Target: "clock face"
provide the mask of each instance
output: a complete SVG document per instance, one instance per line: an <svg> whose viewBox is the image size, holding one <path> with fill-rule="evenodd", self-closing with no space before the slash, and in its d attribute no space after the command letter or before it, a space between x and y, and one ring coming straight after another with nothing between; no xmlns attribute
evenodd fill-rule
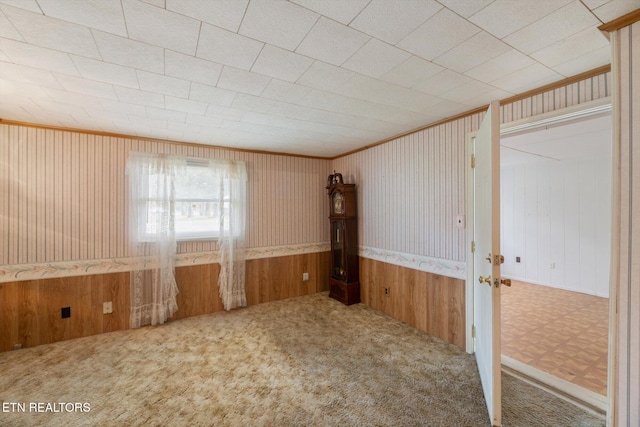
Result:
<svg viewBox="0 0 640 427"><path fill-rule="evenodd" d="M333 195L333 212L336 214L343 214L344 212L344 196L343 194L339 192L335 192Z"/></svg>

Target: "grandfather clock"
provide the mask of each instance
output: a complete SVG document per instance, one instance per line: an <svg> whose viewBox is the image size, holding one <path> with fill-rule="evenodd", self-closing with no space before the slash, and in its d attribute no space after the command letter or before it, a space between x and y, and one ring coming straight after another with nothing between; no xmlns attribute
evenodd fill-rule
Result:
<svg viewBox="0 0 640 427"><path fill-rule="evenodd" d="M329 296L347 305L360 303L359 265L358 250L357 217L355 184L344 184L342 175L336 172L328 177L327 188L330 201L331 259L331 267L329 281L330 292Z"/></svg>

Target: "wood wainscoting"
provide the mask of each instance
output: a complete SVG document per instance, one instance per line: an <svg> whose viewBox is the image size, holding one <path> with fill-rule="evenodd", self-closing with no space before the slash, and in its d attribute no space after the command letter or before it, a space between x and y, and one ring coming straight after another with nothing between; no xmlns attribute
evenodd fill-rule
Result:
<svg viewBox="0 0 640 427"><path fill-rule="evenodd" d="M0 351L12 350L17 343L23 347L28 347L128 328L129 294L129 272L58 278L4 283L0 284ZM113 314L103 315L103 302L113 302ZM64 307L70 307L70 317L62 319L60 310Z"/></svg>
<svg viewBox="0 0 640 427"><path fill-rule="evenodd" d="M465 350L466 340L465 299L465 280L448 277L360 257L360 281L362 302L395 318Z"/></svg>
<svg viewBox="0 0 640 427"><path fill-rule="evenodd" d="M0 352L12 350L17 343L24 348L129 328L129 309L130 305L129 272L115 273L0 283ZM246 281L247 304L251 305L320 292L328 290L328 280L330 257L329 251L278 257L247 260ZM177 300L179 308L171 320L205 314L223 310L218 291L217 281L220 268L218 264L204 264L176 268L176 279L179 290ZM103 302L112 301L113 313L103 315ZM60 312L63 307L71 307L71 317L62 319ZM301 275L309 272L309 281L303 281Z"/></svg>

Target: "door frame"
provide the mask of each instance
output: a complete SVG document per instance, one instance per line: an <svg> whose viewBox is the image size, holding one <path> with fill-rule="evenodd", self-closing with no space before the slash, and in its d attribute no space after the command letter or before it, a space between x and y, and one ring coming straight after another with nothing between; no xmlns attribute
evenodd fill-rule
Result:
<svg viewBox="0 0 640 427"><path fill-rule="evenodd" d="M466 193L466 263L465 304L466 328L466 351L470 354L474 352L473 324L474 320L474 273L472 246L474 234L474 217L473 194L474 189L473 174L471 170L471 161L472 145L477 131L466 134L465 153L465 180L467 188ZM500 136L524 131L608 112L612 111L612 100L610 96L600 99L514 121L501 124L500 129ZM612 326L615 319L615 312L612 307L617 299L616 289L614 281L610 279L609 290L609 323L608 352L609 356L608 379L607 413L610 405L612 390L611 378L613 357L615 350L612 339ZM611 264L614 262L612 249ZM612 197L615 189L612 185ZM612 244L615 237L612 233ZM615 140L613 150L615 155Z"/></svg>

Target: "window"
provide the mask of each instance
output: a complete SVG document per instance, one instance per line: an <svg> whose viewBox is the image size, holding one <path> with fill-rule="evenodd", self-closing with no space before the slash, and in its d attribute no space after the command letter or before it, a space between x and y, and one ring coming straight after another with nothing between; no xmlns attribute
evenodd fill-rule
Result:
<svg viewBox="0 0 640 427"><path fill-rule="evenodd" d="M173 207L175 234L176 240L214 239L220 236L220 215L228 217L230 204L228 190L220 198L221 180L222 176L209 166L207 161L203 162L196 159L188 159L185 167L177 168L174 179L174 188ZM146 203L146 221L145 230L148 238L158 233L158 224L162 224L160 217L166 214L163 199L156 190L164 187L158 182L164 178L161 172L149 175L149 197ZM223 222L228 229L229 220Z"/></svg>
<svg viewBox="0 0 640 427"><path fill-rule="evenodd" d="M244 288L246 197L247 174L245 162L226 160L196 159L161 154L130 152L126 172L129 178L129 237L132 253L144 259L143 268L135 273L152 268L154 262L161 266L161 273L146 276L168 278L175 282L172 274L163 274L174 267L177 240L210 239L216 238L218 242L218 261L221 265L218 283L221 301L226 310L246 305L246 296ZM132 294L137 298L144 280L132 280ZM167 291L166 286L152 295ZM140 324L139 320L132 318L132 324ZM137 305L132 311L140 311Z"/></svg>
<svg viewBox="0 0 640 427"><path fill-rule="evenodd" d="M166 157L161 161L147 155L144 164L138 175L139 180L136 188L137 198L137 240L143 242L155 241L170 227L175 234L175 240L218 239L221 227L229 234L237 235L240 231L234 226L232 231L232 210L238 215L239 209L231 210L231 194L236 187L233 183L234 167L228 162L200 159L173 157Z"/></svg>

